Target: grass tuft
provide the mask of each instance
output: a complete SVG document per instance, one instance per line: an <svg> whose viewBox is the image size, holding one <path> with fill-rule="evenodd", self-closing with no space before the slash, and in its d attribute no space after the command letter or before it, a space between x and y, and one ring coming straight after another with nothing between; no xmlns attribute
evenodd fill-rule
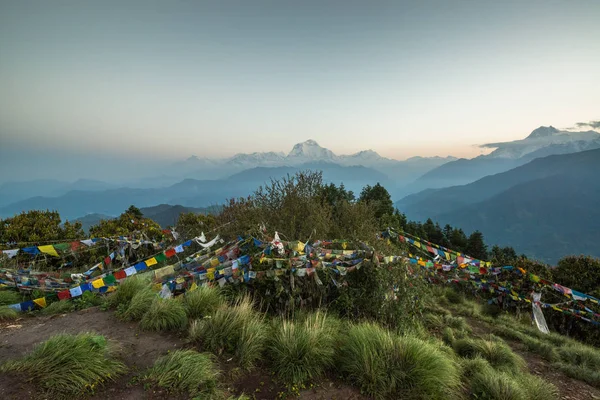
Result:
<svg viewBox="0 0 600 400"><path fill-rule="evenodd" d="M43 315L52 315L63 314L67 313L72 312L75 308L72 302L68 301L56 301L39 311Z"/></svg>
<svg viewBox="0 0 600 400"><path fill-rule="evenodd" d="M524 360L512 351L509 346L502 342L495 340L485 340L465 338L463 339L457 339L453 344L453 348L458 355L465 358L472 358L480 356L487 360L494 368L502 370L515 372L524 368L525 364Z"/></svg>
<svg viewBox="0 0 600 400"><path fill-rule="evenodd" d="M161 357L156 360L153 366L144 377L149 381L170 391L181 392L185 392L192 396L200 395L209 396L217 394L218 381L220 374L216 366L212 354L201 353L191 350L178 350Z"/></svg>
<svg viewBox="0 0 600 400"><path fill-rule="evenodd" d="M175 331L184 329L187 324L187 318L184 307L180 301L173 298L167 299L163 299L159 297L155 297L148 310L143 316L140 323L140 327L144 330L153 331Z"/></svg>
<svg viewBox="0 0 600 400"><path fill-rule="evenodd" d="M529 400L559 400L559 392L556 386L549 382L537 376L529 374L525 374L523 375L519 375L515 378L521 387L524 393L524 399Z"/></svg>
<svg viewBox="0 0 600 400"><path fill-rule="evenodd" d="M120 318L127 320L141 320L146 312L150 309L152 305L155 298L157 298L157 294L150 288L144 288L136 293L131 300L128 307L124 311L120 312L118 311L117 313Z"/></svg>
<svg viewBox="0 0 600 400"><path fill-rule="evenodd" d="M338 334L338 325L330 320L324 313L317 312L307 317L304 321L291 321L283 320L278 326L268 346L268 352L271 359L274 372L284 382L289 385L299 385L319 377L334 363L335 347Z"/></svg>
<svg viewBox="0 0 600 400"><path fill-rule="evenodd" d="M21 295L17 292L13 290L0 290L0 306L5 305L10 305L23 302L22 301L22 295Z"/></svg>
<svg viewBox="0 0 600 400"><path fill-rule="evenodd" d="M150 287L150 283L147 277L139 276L134 276L126 279L119 285L117 290L109 297L109 303L111 307L115 307L119 306L124 307L128 306L131 301L136 293Z"/></svg>
<svg viewBox="0 0 600 400"><path fill-rule="evenodd" d="M379 398L443 399L455 396L460 383L459 368L452 358L440 350L438 346L413 337L396 335L372 323L363 323L351 327L343 338L339 356L340 370L352 381L357 384L366 394Z"/></svg>
<svg viewBox="0 0 600 400"><path fill-rule="evenodd" d="M15 310L5 306L0 306L0 321L3 321L14 320L18 318L18 312Z"/></svg>
<svg viewBox="0 0 600 400"><path fill-rule="evenodd" d="M232 307L222 306L210 317L194 321L191 325L189 331L189 339L196 342L200 342L204 348L218 355L225 353L234 355L241 366L246 369L250 370L261 356L266 344L267 336L267 329L262 316L253 310L252 303L249 297L243 297L235 302Z"/></svg>
<svg viewBox="0 0 600 400"><path fill-rule="evenodd" d="M202 286L193 291L185 293L184 300L184 304L187 314L190 319L195 319L204 317L210 315L215 312L218 308L224 304L224 300L220 294L218 289L206 286Z"/></svg>
<svg viewBox="0 0 600 400"><path fill-rule="evenodd" d="M81 333L76 335L62 334L56 335L37 345L30 354L18 360L8 361L0 367L0 372L24 372L30 380L38 384L54 397L62 397L91 391L108 380L113 380L127 369L124 364L114 358L114 347L103 336L92 333Z"/></svg>
<svg viewBox="0 0 600 400"><path fill-rule="evenodd" d="M527 400L525 393L520 385L511 375L504 373L500 373L491 369L481 372L475 373L471 380L470 390L473 397L477 399L496 400Z"/></svg>

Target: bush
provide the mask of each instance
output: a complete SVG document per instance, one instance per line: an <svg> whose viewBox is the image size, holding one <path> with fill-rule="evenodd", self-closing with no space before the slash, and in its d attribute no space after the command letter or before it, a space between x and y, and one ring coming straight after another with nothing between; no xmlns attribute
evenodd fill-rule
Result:
<svg viewBox="0 0 600 400"><path fill-rule="evenodd" d="M102 336L91 333L81 333L76 335L62 334L56 335L37 345L30 354L19 360L9 361L0 367L0 372L24 372L31 381L36 382L53 396L77 395L93 389L107 380L112 380L123 373L126 369L125 365L114 358L114 347Z"/></svg>
<svg viewBox="0 0 600 400"><path fill-rule="evenodd" d="M216 288L205 286L201 286L195 290L186 292L183 299L187 315L191 319L201 318L210 315L218 309L224 302L219 292Z"/></svg>
<svg viewBox="0 0 600 400"><path fill-rule="evenodd" d="M513 352L508 345L502 342L491 340L483 340L466 338L456 340L453 344L453 348L458 355L465 358L472 358L480 356L487 360L490 364L494 368L511 372L515 372L524 368L525 364L524 360Z"/></svg>
<svg viewBox="0 0 600 400"><path fill-rule="evenodd" d="M6 305L10 305L22 302L22 295L21 295L17 292L13 290L0 290L0 306Z"/></svg>
<svg viewBox="0 0 600 400"><path fill-rule="evenodd" d="M230 307L222 306L210 317L195 321L190 325L189 336L190 341L201 342L202 346L218 355L224 353L233 354L244 369L251 369L262 354L267 340L267 331L263 316L253 310L250 298L244 297Z"/></svg>
<svg viewBox="0 0 600 400"><path fill-rule="evenodd" d="M52 315L63 314L71 312L75 309L74 305L69 301L56 301L39 311L43 315Z"/></svg>
<svg viewBox="0 0 600 400"><path fill-rule="evenodd" d="M126 279L119 285L117 289L109 298L109 303L112 307L116 307L123 304L128 305L135 295L137 293L142 290L150 287L150 283L146 277L138 276L134 276Z"/></svg>
<svg viewBox="0 0 600 400"><path fill-rule="evenodd" d="M333 323L322 313L317 312L307 317L303 322L288 321L284 320L279 325L270 341L268 348L268 353L272 361L272 366L275 373L282 381L289 385L300 385L321 376L325 370L333 364L336 341L338 333L337 324Z"/></svg>
<svg viewBox="0 0 600 400"><path fill-rule="evenodd" d="M216 395L217 391L217 385L220 374L216 366L212 355L205 353L201 353L191 350L178 350L161 357L156 360L153 366L144 377L149 381L170 391L183 392L193 396L201 394L204 396Z"/></svg>
<svg viewBox="0 0 600 400"><path fill-rule="evenodd" d="M155 331L175 331L184 329L187 323L187 317L183 306L179 300L173 298L167 299L163 299L159 297L155 297L148 310L143 316L140 323L140 327L144 330Z"/></svg>
<svg viewBox="0 0 600 400"><path fill-rule="evenodd" d="M3 321L14 320L18 318L18 312L15 310L5 306L0 306L0 321Z"/></svg>
<svg viewBox="0 0 600 400"><path fill-rule="evenodd" d="M128 307L122 312L117 312L118 316L123 319L136 320L141 320L146 312L148 312L157 296L157 294L150 288L143 288L136 293L131 300Z"/></svg>
<svg viewBox="0 0 600 400"><path fill-rule="evenodd" d="M372 323L363 323L351 327L343 338L339 356L339 370L359 386L366 393L375 397L434 399L443 399L454 396L460 384L459 368L455 362L435 345L409 336L397 336Z"/></svg>

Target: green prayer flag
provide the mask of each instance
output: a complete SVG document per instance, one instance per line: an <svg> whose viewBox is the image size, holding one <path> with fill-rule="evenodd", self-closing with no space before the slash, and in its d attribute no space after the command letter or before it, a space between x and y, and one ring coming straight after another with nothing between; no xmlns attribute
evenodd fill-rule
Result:
<svg viewBox="0 0 600 400"><path fill-rule="evenodd" d="M167 259L166 255L163 253L161 253L157 255L153 258L155 258L157 262L163 261Z"/></svg>

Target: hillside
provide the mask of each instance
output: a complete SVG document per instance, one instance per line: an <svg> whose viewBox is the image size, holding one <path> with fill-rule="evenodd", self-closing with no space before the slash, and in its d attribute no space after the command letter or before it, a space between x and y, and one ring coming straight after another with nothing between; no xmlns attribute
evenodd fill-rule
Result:
<svg viewBox="0 0 600 400"><path fill-rule="evenodd" d="M512 246L519 252L553 263L563 255L584 253L598 256L600 252L597 244L600 239L599 231L600 215L597 206L600 202L600 182L597 178L597 173L600 169L600 149L577 153L544 157L509 171L484 178L470 184L442 189L425 191L405 198L395 205L410 218L422 220L429 217L443 224L448 223L459 226L468 231L479 230L485 233L487 242Z"/></svg>

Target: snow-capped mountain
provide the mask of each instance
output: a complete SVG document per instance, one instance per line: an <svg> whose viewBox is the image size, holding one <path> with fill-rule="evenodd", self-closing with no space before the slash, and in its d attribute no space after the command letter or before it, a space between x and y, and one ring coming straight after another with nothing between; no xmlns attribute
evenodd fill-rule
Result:
<svg viewBox="0 0 600 400"><path fill-rule="evenodd" d="M230 158L225 161L231 165L237 165L245 167L254 167L258 165L281 165L284 161L286 157L284 153L280 152L256 152L248 154L242 153L237 154Z"/></svg>
<svg viewBox="0 0 600 400"><path fill-rule="evenodd" d="M295 164L299 164L317 161L336 162L338 158L331 150L321 147L317 142L311 139L304 142L296 144L289 153L286 158L286 161Z"/></svg>
<svg viewBox="0 0 600 400"><path fill-rule="evenodd" d="M518 159L547 147L559 145L564 149L569 148L571 152L577 152L591 148L595 148L596 143L600 148L600 133L592 130L579 132L562 131L557 129L552 126L542 126L532 131L525 139L508 142L492 143L482 145L483 148L493 148L496 150L484 157L491 158L497 158Z"/></svg>

